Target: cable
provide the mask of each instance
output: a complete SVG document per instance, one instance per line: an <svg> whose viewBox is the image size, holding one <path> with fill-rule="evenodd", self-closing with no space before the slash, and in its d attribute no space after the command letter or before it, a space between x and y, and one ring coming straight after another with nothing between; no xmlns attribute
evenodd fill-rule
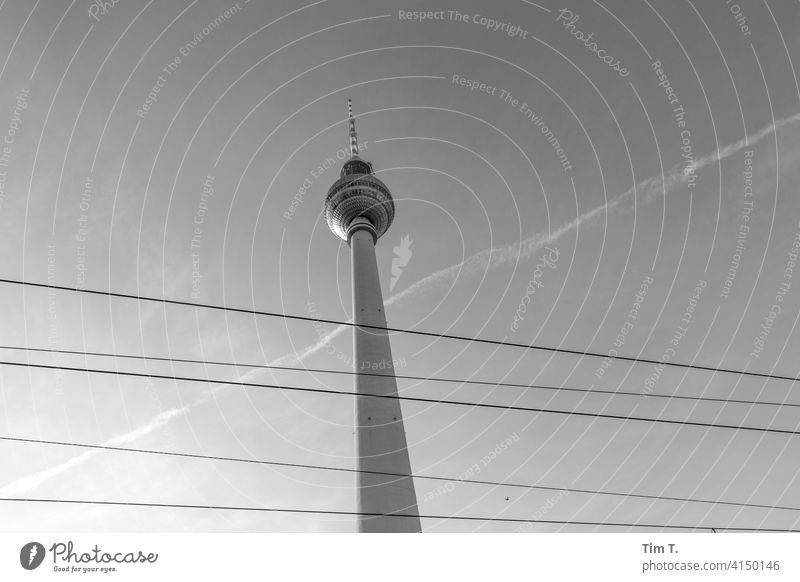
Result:
<svg viewBox="0 0 800 582"><path fill-rule="evenodd" d="M343 395L451 405L500 410L543 413L617 420L668 424L675 425L750 431L800 436L800 432L791 430L686 421L583 412L547 409L542 408L440 399L381 394L361 395L350 391L242 382L192 377L119 371L15 362L0 361L0 365L5 365L23 367L115 375L119 376L194 382L212 384L231 385L313 393Z"/></svg>
<svg viewBox="0 0 800 582"><path fill-rule="evenodd" d="M14 442L41 444L114 451L198 459L256 464L290 468L296 468L351 473L359 473L404 478L409 476L416 479L508 487L526 489L538 489L552 491L624 497L663 501L673 501L775 510L800 511L800 507L795 507L698 499L666 496L602 491L573 488L466 479L416 474L408 475L397 473L317 465L209 455L112 446L14 437L0 436L0 440Z"/></svg>
<svg viewBox="0 0 800 582"><path fill-rule="evenodd" d="M427 331L368 325L364 324L281 313L190 302L186 301L135 295L115 292L79 288L0 278L0 283L4 283L120 298L207 309L303 321L314 322L415 335L443 339L448 339L508 347L539 350L572 355L605 358L609 355L583 350L578 350L512 342L475 337L447 334ZM800 381L798 377L746 371L717 367L683 363L671 361L663 361L629 356L617 355L613 359L638 363L644 363L713 372L717 372L796 382Z"/></svg>
<svg viewBox="0 0 800 582"><path fill-rule="evenodd" d="M162 508L222 510L304 514L333 515L369 517L385 517L496 522L594 526L603 527L633 527L660 529L705 530L763 532L799 532L800 530L769 528L756 528L662 524L626 523L550 520L535 520L515 518L484 517L474 516L420 515L395 513L391 514L347 511L238 506L203 505L164 503L109 501L61 499L22 498L0 498L1 502L26 502L39 503L82 504L116 506Z"/></svg>
<svg viewBox="0 0 800 582"><path fill-rule="evenodd" d="M647 399L654 398L673 400L686 400L704 402L717 402L727 404L742 404L800 408L800 404L707 397L700 397L595 389L587 389L524 384L518 383L471 380L427 376L405 375L394 373L395 378L402 379L500 387L507 387L607 395L616 396L633 396ZM320 373L359 376L385 376L386 374L364 371L348 371L314 368L207 360L109 353L105 352L68 350L51 348L36 348L4 345L0 345L0 349L48 353L154 361L263 369Z"/></svg>

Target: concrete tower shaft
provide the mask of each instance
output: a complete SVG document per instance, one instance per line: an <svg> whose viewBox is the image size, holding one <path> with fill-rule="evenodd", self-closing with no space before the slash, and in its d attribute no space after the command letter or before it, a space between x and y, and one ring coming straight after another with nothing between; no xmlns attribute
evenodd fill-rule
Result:
<svg viewBox="0 0 800 582"><path fill-rule="evenodd" d="M359 532L421 532L415 492L407 448L407 443L399 400L372 396L398 396L390 340L387 331L357 326L362 325L383 328L387 327L376 259L373 234L367 229L357 229L350 237L353 277L353 304L356 323L354 341L356 371L363 368L375 373L375 368L385 369L385 376L356 375L356 442L360 470L384 472L408 476L394 477L359 473L358 486L358 503L360 512L368 514L397 513L416 517L359 517Z"/></svg>

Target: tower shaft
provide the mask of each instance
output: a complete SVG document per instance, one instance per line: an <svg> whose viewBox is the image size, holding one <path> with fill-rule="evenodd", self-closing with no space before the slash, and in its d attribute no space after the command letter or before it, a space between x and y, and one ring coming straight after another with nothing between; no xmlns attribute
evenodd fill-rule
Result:
<svg viewBox="0 0 800 582"><path fill-rule="evenodd" d="M387 326L375 252L374 230L365 228L355 230L350 236L353 282L354 342L356 377L356 433L359 468L358 479L358 528L359 532L420 532L421 528L399 399L383 398L374 396L397 396L397 387L389 335L386 330L358 327L364 325L383 328ZM402 477L369 474L362 471L373 471L403 475ZM384 514L406 514L413 517L386 517ZM362 514L383 514L382 516L371 516Z"/></svg>

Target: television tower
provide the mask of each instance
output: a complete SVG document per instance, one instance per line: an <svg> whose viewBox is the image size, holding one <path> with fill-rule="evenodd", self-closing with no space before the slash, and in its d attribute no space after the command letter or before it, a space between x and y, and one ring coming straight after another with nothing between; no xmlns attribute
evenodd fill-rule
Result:
<svg viewBox="0 0 800 582"><path fill-rule="evenodd" d="M326 220L331 231L350 245L352 265L356 406L356 441L358 464L358 532L420 532L421 529L400 404L397 395L397 388L389 336L385 329L387 325L375 252L375 243L388 229L394 218L394 202L387 186L373 174L372 164L360 158L351 102L348 98L349 139L350 157L343 165L339 178L329 189L325 203ZM376 474L372 472L390 473L394 476ZM406 517L396 517L389 514L400 514Z"/></svg>

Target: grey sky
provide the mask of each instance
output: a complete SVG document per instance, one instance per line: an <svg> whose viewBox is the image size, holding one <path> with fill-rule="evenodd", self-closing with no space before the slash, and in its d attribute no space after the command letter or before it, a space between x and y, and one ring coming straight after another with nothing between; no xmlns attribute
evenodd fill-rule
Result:
<svg viewBox="0 0 800 582"><path fill-rule="evenodd" d="M338 174L346 139L346 97L353 98L359 142L397 202L396 221L377 247L389 325L578 349L798 376L800 270L787 271L800 229L800 91L796 75L800 7L788 2L498 2L158 2L121 1L103 11L94 4L8 1L0 4L0 139L8 138L0 160L0 226L4 235L2 277L345 320L351 315L348 248L330 233L322 215L324 194ZM578 488L800 506L798 437L404 402L412 468L416 473ZM0 435L353 467L353 402L347 397L5 367L0 368ZM1 344L352 369L352 338L347 328L0 285ZM2 496L354 510L353 475L2 442ZM792 383L626 363L394 334L391 344L403 374L800 404ZM798 513L572 494L547 503L554 493L460 484L437 491L438 482L416 481L421 513L590 521L797 527ZM209 511L1 504L3 530L353 531L348 517ZM404 395L798 430L797 408L710 403L398 380ZM307 386L351 389L347 376L46 356L4 350L2 359ZM517 531L518 524L423 520L426 531ZM412 253L390 293L394 249L408 236ZM526 531L586 531L594 528L538 524ZM432 11L430 20L414 20L415 11Z"/></svg>

